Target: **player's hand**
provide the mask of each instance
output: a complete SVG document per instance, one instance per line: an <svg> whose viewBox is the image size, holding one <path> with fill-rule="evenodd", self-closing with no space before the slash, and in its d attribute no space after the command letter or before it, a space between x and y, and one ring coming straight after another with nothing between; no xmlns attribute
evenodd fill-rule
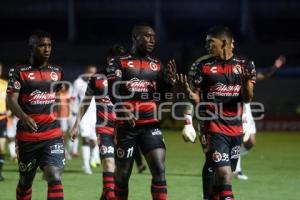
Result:
<svg viewBox="0 0 300 200"><path fill-rule="evenodd" d="M24 116L21 120L22 125L28 130L33 132L37 132L38 128L37 124L36 123L32 118L27 115L25 116Z"/></svg>
<svg viewBox="0 0 300 200"><path fill-rule="evenodd" d="M184 141L186 142L190 142L195 143L196 137L196 132L192 124L187 124L189 125L184 125L184 127L182 131L182 136Z"/></svg>
<svg viewBox="0 0 300 200"><path fill-rule="evenodd" d="M183 74L176 74L176 85L180 91L182 91L186 93L186 94L190 94L191 93L191 89L188 83L187 76Z"/></svg>
<svg viewBox="0 0 300 200"><path fill-rule="evenodd" d="M282 55L278 57L274 62L273 67L278 69L282 67L286 62L286 57Z"/></svg>
<svg viewBox="0 0 300 200"><path fill-rule="evenodd" d="M176 63L174 59L172 59L172 61L171 59L167 65L167 75L168 77L167 76L169 83L171 83L173 85L175 84L176 78Z"/></svg>
<svg viewBox="0 0 300 200"><path fill-rule="evenodd" d="M252 75L249 70L243 67L239 68L241 69L238 69L241 82L241 84L245 86L246 85L248 84L249 80L253 79L252 78Z"/></svg>
<svg viewBox="0 0 300 200"><path fill-rule="evenodd" d="M126 125L131 126L129 127L134 128L136 124L135 123L135 119L133 113L127 109L123 109L125 110L121 110L123 111L119 113L120 120L124 121Z"/></svg>
<svg viewBox="0 0 300 200"><path fill-rule="evenodd" d="M208 152L208 145L207 136L205 134L201 133L199 136L199 138L202 148L203 152L206 153Z"/></svg>
<svg viewBox="0 0 300 200"><path fill-rule="evenodd" d="M77 137L79 132L79 123L75 122L75 123L70 132L70 138L73 143L74 141Z"/></svg>
<svg viewBox="0 0 300 200"><path fill-rule="evenodd" d="M190 114L185 114L184 116L185 122L184 129L183 127L182 134L183 140L186 142L193 142L194 144L196 137L196 132L193 126L192 117Z"/></svg>

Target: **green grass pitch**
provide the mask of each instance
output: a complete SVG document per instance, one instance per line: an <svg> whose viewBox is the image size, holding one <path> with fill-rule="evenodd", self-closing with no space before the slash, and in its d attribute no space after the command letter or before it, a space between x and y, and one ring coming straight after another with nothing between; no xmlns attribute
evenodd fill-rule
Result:
<svg viewBox="0 0 300 200"><path fill-rule="evenodd" d="M233 188L237 200L252 200L256 199L263 200L296 200L300 199L300 157L299 149L300 143L300 134L280 132L282 133L257 133L257 144L251 152L243 158L242 162L243 170L249 177L248 181L233 180ZM164 135L167 148L167 158L166 167L168 187L168 200L202 200L201 174L203 159L204 158L199 143L193 144L183 142L179 131L164 131ZM100 168L95 169L93 175L84 175L81 170L81 159L77 158L67 162L63 178L65 197L66 200L98 200L100 195L102 177L100 173ZM150 187L151 178L148 171L142 174L137 174L135 167L130 182L130 200L151 200ZM0 182L0 200L15 200L15 189L18 178L17 168L15 164L7 159L4 169L5 182ZM33 200L41 200L46 199L47 185L43 180L40 171L36 176L33 188Z"/></svg>

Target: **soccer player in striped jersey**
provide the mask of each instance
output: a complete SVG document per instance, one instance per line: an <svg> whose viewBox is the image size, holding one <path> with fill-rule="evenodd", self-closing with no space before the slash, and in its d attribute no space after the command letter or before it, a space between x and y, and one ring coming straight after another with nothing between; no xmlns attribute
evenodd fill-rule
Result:
<svg viewBox="0 0 300 200"><path fill-rule="evenodd" d="M210 56L207 58L194 63L190 71L192 89L189 85L187 77L181 74L177 76L177 81L192 102L196 105L202 103L197 112L202 113L203 121L203 132L206 136L207 147L205 148L206 156L206 161L204 167L211 172L209 177L202 177L213 181L209 184L213 184L213 191L210 190L212 187L204 188L204 199L218 199L222 200L229 199L234 199L231 183L231 179L232 171L234 171L240 154L240 146L242 142L242 117L243 103L252 101L253 95L253 89L256 76L253 62L244 57L238 56L233 53L233 37L231 32L227 27L217 26L209 30L206 37L206 46ZM215 176L215 179L210 179Z"/></svg>
<svg viewBox="0 0 300 200"><path fill-rule="evenodd" d="M64 200L63 186L61 182L61 175L65 164L63 134L61 130L59 121L57 119L57 112L56 108L57 100L56 95L60 88L59 82L63 77L63 73L61 67L54 65L48 63L52 49L52 44L50 34L44 31L33 31L29 38L30 57L27 61L10 69L9 74L9 81L7 89L7 101L11 110L19 119L17 127L17 135L16 135L18 150L19 180L16 191L16 200L30 200L32 195L32 185L38 166L44 171L44 177L48 184L47 200Z"/></svg>

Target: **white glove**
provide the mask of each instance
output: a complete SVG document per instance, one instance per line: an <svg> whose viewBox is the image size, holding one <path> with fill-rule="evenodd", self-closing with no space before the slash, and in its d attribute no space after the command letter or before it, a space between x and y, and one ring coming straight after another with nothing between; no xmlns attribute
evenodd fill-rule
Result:
<svg viewBox="0 0 300 200"><path fill-rule="evenodd" d="M193 126L192 121L192 116L190 115L185 114L184 116L185 120L185 124L183 129L182 132L183 139L187 142L192 142L194 143L196 139L196 132Z"/></svg>

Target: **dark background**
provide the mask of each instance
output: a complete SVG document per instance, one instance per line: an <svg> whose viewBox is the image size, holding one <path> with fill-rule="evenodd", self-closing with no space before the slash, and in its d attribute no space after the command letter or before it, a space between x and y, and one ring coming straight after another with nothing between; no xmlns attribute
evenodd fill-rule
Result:
<svg viewBox="0 0 300 200"><path fill-rule="evenodd" d="M28 0L24 1L10 0L1 0L0 5L0 61L4 63L6 69L11 65L25 60L28 56L27 38L31 31L38 28L47 30L52 33L53 51L52 62L63 66L67 79L72 81L81 73L84 64L95 63L100 67L104 66L104 58L109 47L116 43L122 44L129 48L131 40L130 35L132 27L136 23L144 22L149 23L155 28L158 42L155 53L165 62L172 58L176 59L179 71L185 72L194 60L205 53L204 47L205 33L209 27L220 24L229 26L234 32L236 44L236 53L245 55L254 60L258 71L263 71L272 65L275 58L281 54L287 56L287 64L270 79L257 83L255 100L265 103L266 109L266 118L280 120L288 123L292 121L294 125L282 125L291 129L297 129L300 111L300 31L300 0L180 0L59 0Z"/></svg>

